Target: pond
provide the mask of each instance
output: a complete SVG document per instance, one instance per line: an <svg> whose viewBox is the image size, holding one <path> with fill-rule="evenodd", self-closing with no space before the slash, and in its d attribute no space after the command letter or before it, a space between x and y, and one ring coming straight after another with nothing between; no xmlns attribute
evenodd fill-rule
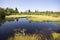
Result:
<svg viewBox="0 0 60 40"><path fill-rule="evenodd" d="M0 23L0 40L7 40L8 37L13 36L15 35L13 34L17 31L15 30L26 29L26 33L31 34L35 33L35 32L40 30L46 32L50 33L54 32L58 32L59 33L58 29L59 31L60 29L60 27L58 25L60 22L38 22L30 21L26 18L19 18L21 19L8 20L1 20Z"/></svg>

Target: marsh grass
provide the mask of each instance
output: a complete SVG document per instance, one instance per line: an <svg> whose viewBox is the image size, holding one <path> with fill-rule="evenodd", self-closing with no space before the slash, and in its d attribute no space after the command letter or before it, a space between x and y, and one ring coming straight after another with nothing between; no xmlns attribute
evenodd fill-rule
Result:
<svg viewBox="0 0 60 40"><path fill-rule="evenodd" d="M28 18L28 20L40 22L59 22L60 21L60 17L56 17L45 15L9 15L11 16L6 16L6 19L11 18Z"/></svg>
<svg viewBox="0 0 60 40"><path fill-rule="evenodd" d="M20 33L16 33L15 32L14 37L9 37L8 40L60 40L60 34L55 32L51 33L53 34L48 35L47 32L45 35L45 33L41 31L40 33L30 34L23 35Z"/></svg>
<svg viewBox="0 0 60 40"><path fill-rule="evenodd" d="M10 40L38 40L35 34L31 35L23 35L19 33L17 33L19 34L15 33L14 37L11 37L7 39Z"/></svg>
<svg viewBox="0 0 60 40"><path fill-rule="evenodd" d="M30 34L24 35L23 35L19 33L15 33L14 36L15 37L9 37L8 40L60 40L60 34L59 33L55 33L55 32L51 34L53 36L48 37L50 36L45 36L48 34L45 35L42 31L42 35L41 33L37 34L36 33L31 35L32 34L28 35ZM29 19L28 20L32 21L43 22L50 22L48 21L52 22L56 22L60 21L60 17L49 16L45 15L9 15L11 16L6 16L6 18L19 18L23 17L21 18L25 17ZM47 37L51 38L49 39L47 39Z"/></svg>
<svg viewBox="0 0 60 40"><path fill-rule="evenodd" d="M60 40L60 33L58 33L54 32L53 34L52 32L52 35L54 39L55 40Z"/></svg>
<svg viewBox="0 0 60 40"><path fill-rule="evenodd" d="M31 16L30 18L27 18L32 21L43 22L59 22L60 21L60 17L55 17L43 15L33 15L35 16Z"/></svg>

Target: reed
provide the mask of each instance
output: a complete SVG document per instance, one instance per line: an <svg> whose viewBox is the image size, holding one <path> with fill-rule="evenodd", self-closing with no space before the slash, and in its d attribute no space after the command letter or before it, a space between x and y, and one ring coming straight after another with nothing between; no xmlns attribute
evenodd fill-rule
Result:
<svg viewBox="0 0 60 40"><path fill-rule="evenodd" d="M51 34L49 34L42 32L38 32L40 33L31 34L33 35L29 34L24 35L20 33L16 33L15 32L14 37L9 37L8 40L60 40L60 34L59 33L55 33L55 32Z"/></svg>

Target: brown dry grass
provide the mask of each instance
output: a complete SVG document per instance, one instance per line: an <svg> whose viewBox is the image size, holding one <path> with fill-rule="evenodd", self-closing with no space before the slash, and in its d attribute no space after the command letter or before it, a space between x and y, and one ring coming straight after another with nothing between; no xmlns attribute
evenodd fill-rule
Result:
<svg viewBox="0 0 60 40"><path fill-rule="evenodd" d="M27 18L32 21L42 22L45 21L60 21L60 17L56 17L44 15L9 15L11 16L6 16L6 18L23 18L23 17Z"/></svg>
<svg viewBox="0 0 60 40"><path fill-rule="evenodd" d="M40 32L30 35L26 34L28 35L23 35L19 33L15 33L14 36L15 37L9 37L8 40L60 40L60 34L53 32L55 33L49 34L50 35L43 33L45 32Z"/></svg>

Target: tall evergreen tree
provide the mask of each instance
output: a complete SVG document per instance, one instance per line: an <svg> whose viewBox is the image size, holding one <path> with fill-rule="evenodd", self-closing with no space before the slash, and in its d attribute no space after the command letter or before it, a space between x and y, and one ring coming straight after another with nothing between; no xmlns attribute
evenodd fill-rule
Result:
<svg viewBox="0 0 60 40"><path fill-rule="evenodd" d="M18 9L16 7L15 9L15 13L19 13Z"/></svg>

